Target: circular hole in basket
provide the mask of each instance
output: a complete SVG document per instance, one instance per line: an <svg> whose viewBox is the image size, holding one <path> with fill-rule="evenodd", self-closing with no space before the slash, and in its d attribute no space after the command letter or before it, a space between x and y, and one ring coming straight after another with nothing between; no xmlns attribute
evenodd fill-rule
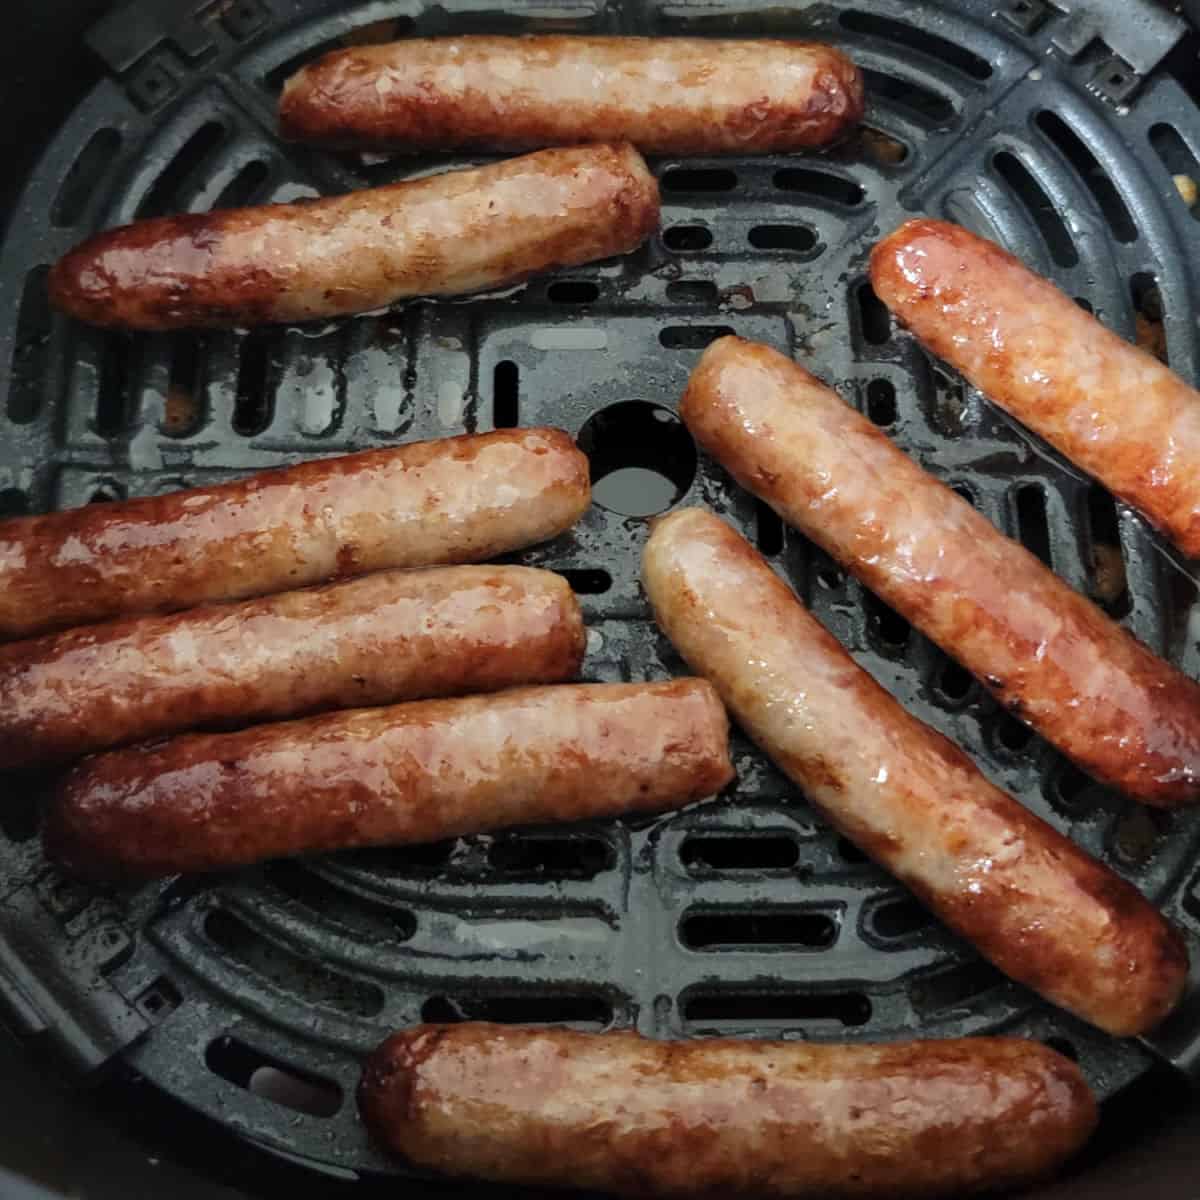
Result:
<svg viewBox="0 0 1200 1200"><path fill-rule="evenodd" d="M577 442L590 461L594 501L599 507L628 516L647 517L666 511L681 500L691 486L697 467L697 453L694 442L676 413L665 407L645 401L635 400L616 403L593 415L581 429Z"/></svg>

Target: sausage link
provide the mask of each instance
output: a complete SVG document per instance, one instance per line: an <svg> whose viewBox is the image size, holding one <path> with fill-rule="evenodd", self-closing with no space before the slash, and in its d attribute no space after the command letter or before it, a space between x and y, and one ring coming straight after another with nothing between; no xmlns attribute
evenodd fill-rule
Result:
<svg viewBox="0 0 1200 1200"><path fill-rule="evenodd" d="M585 634L580 608L566 580L550 572L512 566L464 566L377 574L362 579L240 603L98 625L0 647L0 770L52 764L115 746L195 729L225 729L324 711L497 690L516 685L559 682L575 677L583 658Z"/></svg>
<svg viewBox="0 0 1200 1200"><path fill-rule="evenodd" d="M479 1024L416 1027L388 1038L366 1062L357 1096L368 1132L383 1146L422 1167L504 1183L583 1188L631 1196L882 1197L955 1197L985 1189L1007 1190L1050 1173L1083 1144L1096 1124L1096 1103L1077 1066L1044 1046L1019 1039L979 1038L878 1045L840 1045L719 1039L665 1043L622 1032L597 1034Z"/></svg>
<svg viewBox="0 0 1200 1200"><path fill-rule="evenodd" d="M1046 279L1035 274L999 246L945 221L912 219L876 246L871 257L871 281L880 298L925 345L964 374L973 385L1163 530L1190 557L1200 556L1200 393L1148 353L1118 337Z"/></svg>
<svg viewBox="0 0 1200 1200"><path fill-rule="evenodd" d="M628 140L648 154L681 154L786 152L826 144L862 118L864 99L862 75L846 56L826 45L788 41L570 36L423 38L336 51L305 67L285 84L280 107L281 128L286 137L336 146L418 150L457 148L519 150L600 140Z"/></svg>
<svg viewBox="0 0 1200 1200"><path fill-rule="evenodd" d="M699 510L682 510L657 524L645 550L644 583L660 625L691 667L711 680L740 725L846 836L908 886L917 897L1007 974L1110 1033L1130 1036L1155 1026L1177 1002L1187 975L1187 954L1179 934L1135 889L985 779L961 750L911 715L852 660L744 539L719 519Z"/></svg>
<svg viewBox="0 0 1200 1200"><path fill-rule="evenodd" d="M696 439L743 484L829 553L940 647L979 677L1000 701L1093 776L1148 803L1168 806L1200 799L1200 686L1160 659L949 489L933 478L868 421L803 368L770 349L728 337L710 346L692 377L680 411Z"/></svg>
<svg viewBox="0 0 1200 1200"><path fill-rule="evenodd" d="M521 824L572 821L668 809L710 796L732 779L725 712L709 684L696 679L653 684L574 685L510 690L491 696L424 701L388 708L339 713L226 734L188 735L163 744L117 751L87 760L65 779L48 812L44 837L48 853L73 873L101 878L150 878L181 872L223 869L270 858L365 846L425 842Z"/></svg>
<svg viewBox="0 0 1200 1200"><path fill-rule="evenodd" d="M148 330L302 322L376 310L410 297L465 294L511 285L542 272L626 253L642 243L659 222L658 186L640 156L627 144L554 149L499 163L315 201L157 218L98 234L67 254L50 272L49 287L53 304L76 318L101 326Z"/></svg>
<svg viewBox="0 0 1200 1200"><path fill-rule="evenodd" d="M446 439L314 461L217 486L0 522L0 637L16 638L130 614L173 611L209 602L252 597L390 568L479 561L553 537L571 527L591 503L587 461L563 431L528 429Z"/></svg>

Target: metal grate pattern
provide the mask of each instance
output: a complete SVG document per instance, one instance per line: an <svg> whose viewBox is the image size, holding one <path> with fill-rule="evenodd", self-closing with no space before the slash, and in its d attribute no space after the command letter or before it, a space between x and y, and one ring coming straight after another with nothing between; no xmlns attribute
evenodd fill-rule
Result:
<svg viewBox="0 0 1200 1200"><path fill-rule="evenodd" d="M1112 48L1095 41L1066 57L1060 13L1046 5L856 3L691 0L619 7L591 0L493 7L487 2L256 0L181 5L138 2L108 19L91 37L112 71L45 153L2 250L0 307L0 512L10 514L167 490L318 455L461 431L546 422L580 433L600 478L597 503L574 532L517 559L565 572L579 593L590 623L587 679L661 678L683 667L652 622L637 580L647 496L709 505L749 535L864 665L917 714L964 745L992 778L1139 886L1194 935L1200 928L1199 813L1152 813L1098 788L1002 711L972 679L692 449L672 411L701 349L730 330L797 355L995 522L1189 672L1200 671L1196 586L1142 524L896 332L865 278L872 242L913 211L946 216L1001 240L1128 337L1137 332L1187 378L1197 378L1200 228L1170 178L1200 171L1200 115L1169 76L1149 76L1123 109L1088 89ZM739 737L736 784L715 803L657 820L461 839L444 845L357 853L121 893L95 893L58 877L39 855L34 807L40 781L11 781L0 823L0 1003L24 1029L48 1032L83 1070L116 1057L171 1094L254 1140L351 1171L395 1169L368 1146L352 1111L358 1056L392 1027L424 1019L556 1022L673 1037L719 1033L862 1039L1000 1031L1031 1034L1076 1054L1101 1094L1111 1094L1147 1069L1148 1052L1091 1031L998 976L814 816L796 790ZM663 232L638 253L469 302L421 303L328 326L195 335L115 335L78 326L48 312L43 289L49 263L89 231L147 215L332 193L482 159L388 159L282 146L273 135L274 99L289 72L330 45L400 36L539 30L803 36L844 44L866 70L871 100L865 129L825 155L654 162L664 193Z"/></svg>

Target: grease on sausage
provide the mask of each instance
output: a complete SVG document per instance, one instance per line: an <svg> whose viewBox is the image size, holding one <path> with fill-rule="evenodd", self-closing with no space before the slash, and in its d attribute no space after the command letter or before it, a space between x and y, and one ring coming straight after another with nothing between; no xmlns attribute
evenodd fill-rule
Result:
<svg viewBox="0 0 1200 1200"><path fill-rule="evenodd" d="M96 235L66 255L50 272L49 289L53 304L74 317L101 326L148 330L301 322L372 311L411 297L465 294L512 285L539 273L626 253L642 243L659 222L658 186L637 152L624 144L553 149L511 160L315 201L156 218Z"/></svg>
<svg viewBox="0 0 1200 1200"><path fill-rule="evenodd" d="M1188 962L1182 939L1168 922L1131 886L986 780L963 751L911 715L866 673L803 606L748 542L718 518L692 508L659 521L645 550L644 582L659 623L691 668L711 680L740 725L846 836L903 882L933 911L1007 974L1110 1033L1129 1036L1152 1028L1175 1006L1185 982Z"/></svg>
<svg viewBox="0 0 1200 1200"><path fill-rule="evenodd" d="M392 568L480 561L548 539L573 526L590 503L588 463L565 432L551 429L524 429L432 441L314 461L225 484L118 503L92 505L47 515L0 521L0 638L16 638L130 614L173 611L213 601L241 599Z"/></svg>
<svg viewBox="0 0 1200 1200"><path fill-rule="evenodd" d="M223 869L271 858L355 847L423 842L528 823L563 822L669 809L712 795L732 779L725 712L710 685L699 679L652 684L564 685L339 713L225 734L187 735L159 745L115 751L86 760L67 777L50 806L44 828L47 853L73 873L101 878L151 878L175 873Z"/></svg>
<svg viewBox="0 0 1200 1200"><path fill-rule="evenodd" d="M585 633L578 603L565 579L549 572L514 566L464 566L395 572L245 602L90 626L0 647L0 770L52 764L115 746L195 729L230 728L324 711L497 690L518 685L559 682L575 677L583 657Z"/></svg>
<svg viewBox="0 0 1200 1200"><path fill-rule="evenodd" d="M827 144L861 118L864 102L862 74L846 56L826 45L788 41L570 36L424 38L335 51L303 68L285 84L280 107L281 128L286 137L337 146L408 150L458 148L513 150L609 139L629 140L648 154L778 153Z"/></svg>
<svg viewBox="0 0 1200 1200"><path fill-rule="evenodd" d="M724 1040L660 1042L621 1032L600 1034L465 1024L411 1028L386 1040L366 1062L358 1094L360 1111L371 1135L384 1147L421 1167L508 1184L584 1188L633 1196L884 1197L956 1197L982 1190L1008 1190L1050 1173L1082 1145L1096 1124L1096 1103L1076 1065L1038 1043L990 1037L883 1045L840 1045Z"/></svg>
<svg viewBox="0 0 1200 1200"><path fill-rule="evenodd" d="M1124 341L1057 288L1000 247L952 223L915 218L876 245L871 257L871 281L880 298L926 346L961 372L988 397L1143 514L1192 557L1200 556L1200 393L1148 353Z"/></svg>
<svg viewBox="0 0 1200 1200"><path fill-rule="evenodd" d="M727 337L709 347L689 382L680 412L697 441L741 482L862 580L867 586L984 682L1000 701L1093 776L1145 802L1167 806L1200 799L1200 686L1163 661L894 445L884 434L802 367L769 348Z"/></svg>

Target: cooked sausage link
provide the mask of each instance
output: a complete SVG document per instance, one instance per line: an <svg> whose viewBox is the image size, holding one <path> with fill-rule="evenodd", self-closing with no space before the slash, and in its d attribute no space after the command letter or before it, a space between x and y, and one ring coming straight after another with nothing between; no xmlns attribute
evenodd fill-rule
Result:
<svg viewBox="0 0 1200 1200"><path fill-rule="evenodd" d="M49 807L44 832L47 852L73 873L102 878L149 878L182 872L222 869L276 857L355 847L431 841L527 823L572 821L670 809L714 794L732 779L725 712L710 685L697 679L653 684L565 685L340 713L226 734L188 735L162 744L110 752L84 761L65 781Z"/></svg>
<svg viewBox="0 0 1200 1200"><path fill-rule="evenodd" d="M381 1145L421 1167L508 1184L576 1187L633 1196L878 1197L956 1197L982 1190L1007 1190L1048 1174L1080 1147L1096 1124L1096 1103L1076 1065L1040 1044L1016 1039L982 1038L872 1045L833 1045L716 1039L681 1042L654 1042L630 1033L600 1034L467 1024L417 1027L392 1036L370 1056L357 1095L366 1127Z"/></svg>
<svg viewBox="0 0 1200 1200"><path fill-rule="evenodd" d="M328 710L489 691L525 684L560 682L574 677L581 663L586 637L579 607L566 580L550 572L512 566L463 566L378 574L361 579L244 602L86 627L0 647L0 770L63 763L86 753L194 729L225 729Z"/></svg>
<svg viewBox="0 0 1200 1200"><path fill-rule="evenodd" d="M789 151L826 144L862 118L864 99L862 76L849 58L827 45L787 41L569 36L422 38L335 51L305 67L285 85L280 108L281 127L286 137L336 146L420 150L463 148L515 150L609 139L628 140L648 154L760 153Z"/></svg>
<svg viewBox="0 0 1200 1200"><path fill-rule="evenodd" d="M986 780L962 751L907 712L857 664L803 606L746 540L713 515L694 509L679 511L657 524L645 551L644 583L659 623L689 665L712 682L741 726L845 836L896 876L942 919L1009 975L1110 1033L1129 1036L1150 1029L1175 1006L1185 982L1188 960L1180 934L1132 887Z"/></svg>
<svg viewBox="0 0 1200 1200"><path fill-rule="evenodd" d="M871 258L871 279L880 298L925 345L960 371L988 397L1141 512L1192 557L1200 556L1200 393L1148 353L1118 337L1046 279L1041 278L1000 247L948 222L920 218L906 223L876 246Z"/></svg>
<svg viewBox="0 0 1200 1200"><path fill-rule="evenodd" d="M0 522L0 637L16 638L130 614L173 611L209 602L245 598L391 568L478 561L554 537L577 522L590 502L587 460L563 431L528 429L433 441L309 462L226 484Z"/></svg>
<svg viewBox="0 0 1200 1200"><path fill-rule="evenodd" d="M410 297L465 294L511 285L543 272L625 253L640 245L659 223L658 187L638 154L626 144L554 149L499 163L314 201L156 218L96 235L69 253L50 272L51 301L68 314L96 325L145 330L239 326L324 319L376 310Z"/></svg>
<svg viewBox="0 0 1200 1200"><path fill-rule="evenodd" d="M940 647L979 677L1004 705L1095 777L1148 803L1171 806L1200 799L1200 686L1158 657L921 467L808 371L767 347L727 337L709 347L692 377L680 411L697 440L741 482L835 558Z"/></svg>

